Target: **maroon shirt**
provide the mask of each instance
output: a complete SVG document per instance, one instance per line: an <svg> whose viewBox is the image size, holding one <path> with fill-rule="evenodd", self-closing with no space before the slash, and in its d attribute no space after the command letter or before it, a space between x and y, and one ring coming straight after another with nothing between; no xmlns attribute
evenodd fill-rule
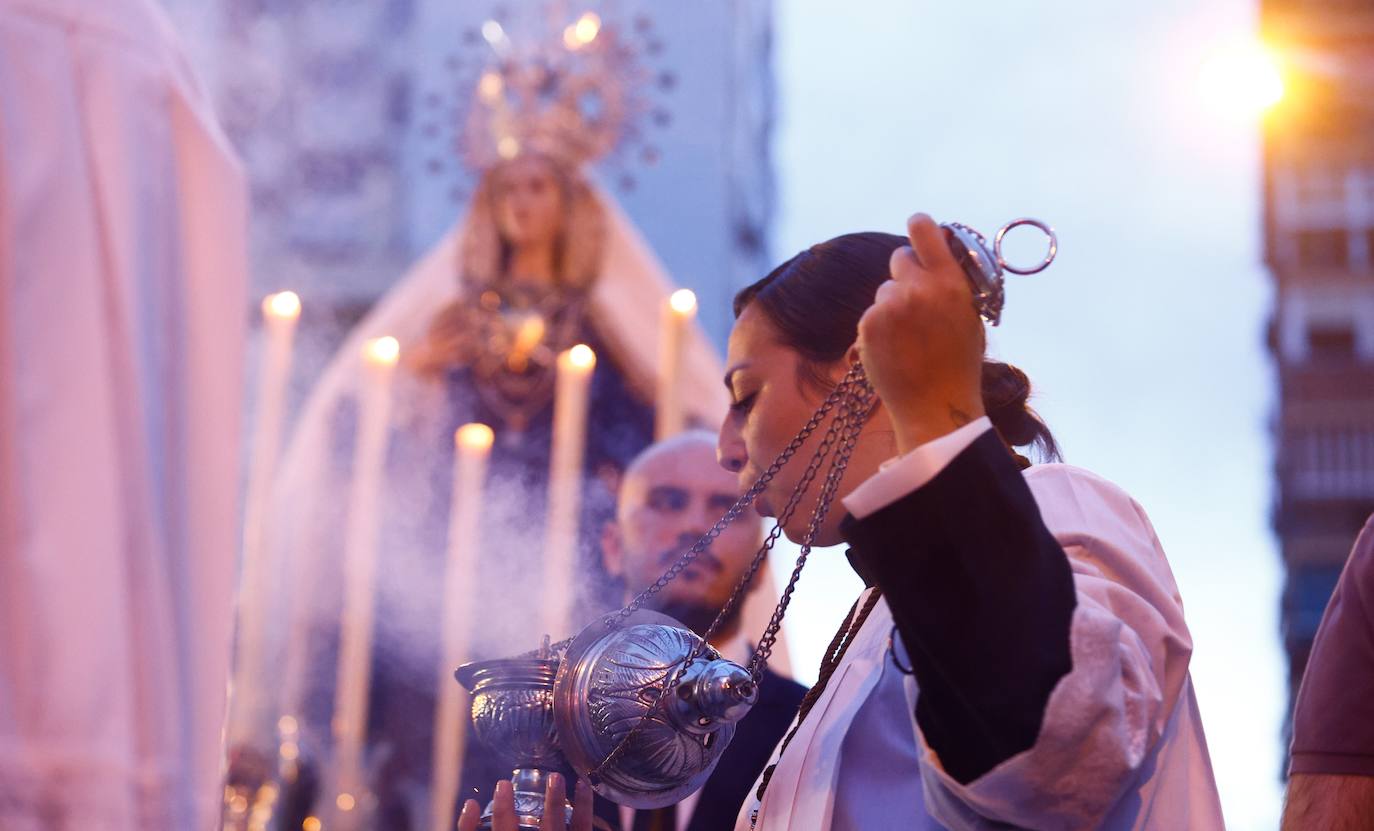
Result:
<svg viewBox="0 0 1374 831"><path fill-rule="evenodd" d="M1313 646L1295 707L1290 774L1374 775L1374 517L1370 518L1359 536L1325 612Z"/></svg>

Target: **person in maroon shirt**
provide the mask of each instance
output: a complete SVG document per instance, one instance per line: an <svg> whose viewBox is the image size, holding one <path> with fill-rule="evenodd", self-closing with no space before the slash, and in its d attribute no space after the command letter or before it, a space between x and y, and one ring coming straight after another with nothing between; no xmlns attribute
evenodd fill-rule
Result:
<svg viewBox="0 0 1374 831"><path fill-rule="evenodd" d="M1370 517L1356 543L1322 619L1298 696L1294 716L1289 783L1282 825L1283 830L1318 829L1325 831L1374 828L1374 516Z"/></svg>

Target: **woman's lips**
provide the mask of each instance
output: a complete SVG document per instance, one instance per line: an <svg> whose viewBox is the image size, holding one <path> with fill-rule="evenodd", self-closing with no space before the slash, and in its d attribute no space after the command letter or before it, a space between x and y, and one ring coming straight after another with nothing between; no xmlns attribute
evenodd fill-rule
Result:
<svg viewBox="0 0 1374 831"><path fill-rule="evenodd" d="M764 518L773 518L775 515L767 501L765 496L761 495L753 502L753 508L757 514Z"/></svg>
<svg viewBox="0 0 1374 831"><path fill-rule="evenodd" d="M738 480L738 487L741 493L746 493L758 485L758 481L762 475L761 471L755 469L752 464L748 464L737 473ZM751 506L758 515L764 518L774 518L776 515L768 498L773 486L768 486L753 499Z"/></svg>

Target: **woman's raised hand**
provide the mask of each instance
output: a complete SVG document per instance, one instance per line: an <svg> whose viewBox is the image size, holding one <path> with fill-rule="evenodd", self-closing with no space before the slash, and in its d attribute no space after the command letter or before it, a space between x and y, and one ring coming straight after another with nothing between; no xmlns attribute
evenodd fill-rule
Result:
<svg viewBox="0 0 1374 831"><path fill-rule="evenodd" d="M884 404L895 430L898 451L904 453L984 415L980 384L985 332L974 306L967 277L949 249L945 233L927 214L917 213L908 220L909 246L894 251L890 262L891 280L879 286L874 303L859 321L857 348L870 380Z"/></svg>
<svg viewBox="0 0 1374 831"><path fill-rule="evenodd" d="M547 779L545 799L546 810L541 822L540 831L591 831L593 824L593 797L591 788L583 779L576 783L571 824L565 827L562 811L553 807L566 805L565 779L561 774L553 773ZM492 831L518 831L519 826L515 814L513 786L511 780L502 780L496 784L493 804ZM457 825L458 831L477 831L482 809L477 801L470 799L464 803Z"/></svg>

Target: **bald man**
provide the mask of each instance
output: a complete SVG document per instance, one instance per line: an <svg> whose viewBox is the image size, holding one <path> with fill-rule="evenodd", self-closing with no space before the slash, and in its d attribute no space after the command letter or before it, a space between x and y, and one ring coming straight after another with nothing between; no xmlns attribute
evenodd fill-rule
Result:
<svg viewBox="0 0 1374 831"><path fill-rule="evenodd" d="M654 581L695 542L708 531L739 497L736 477L717 464L715 433L694 430L650 446L628 465L619 489L616 517L603 531L603 560L608 573L624 581L626 602ZM599 816L619 820L621 831L711 831L731 828L748 792L793 719L806 688L766 670L760 684L760 700L742 722L716 768L701 790L671 808L643 811L621 808L619 817L599 804ZM674 617L699 633L706 631L748 566L762 541L761 519L750 510L723 531L696 561L650 600L648 606ZM726 658L744 665L752 655L753 641L762 633L741 631L739 606L712 637L711 644Z"/></svg>

